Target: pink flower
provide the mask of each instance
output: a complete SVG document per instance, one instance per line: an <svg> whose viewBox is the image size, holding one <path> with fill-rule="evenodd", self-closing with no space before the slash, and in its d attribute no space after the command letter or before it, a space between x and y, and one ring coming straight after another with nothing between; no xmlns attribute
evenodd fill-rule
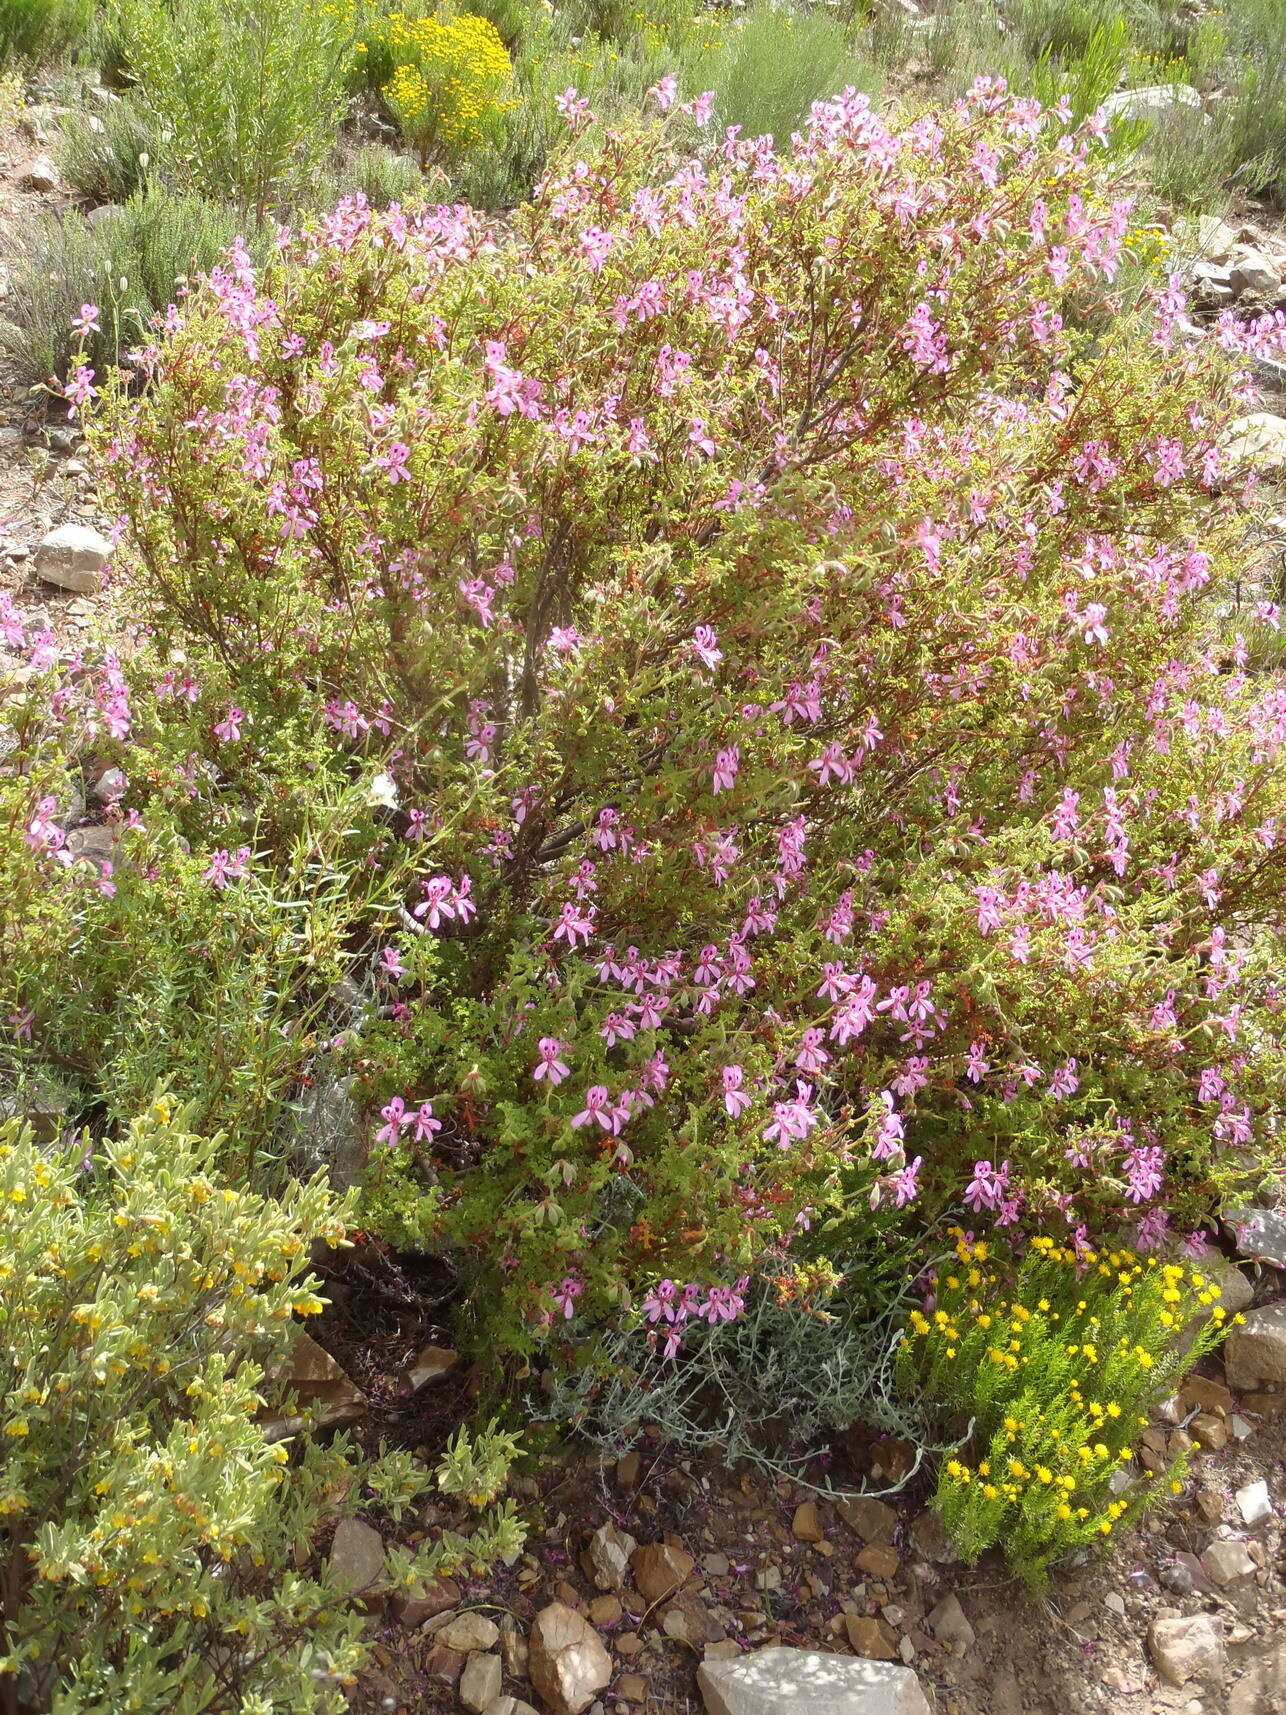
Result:
<svg viewBox="0 0 1286 1715"><path fill-rule="evenodd" d="M576 1277L565 1277L552 1294L554 1303L561 1308L565 1319L570 1321L575 1313L575 1305L578 1298L583 1294L584 1286Z"/></svg>
<svg viewBox="0 0 1286 1715"><path fill-rule="evenodd" d="M83 338L90 332L102 331L98 319L100 312L98 306L88 303L83 303L71 324L73 331Z"/></svg>
<svg viewBox="0 0 1286 1715"><path fill-rule="evenodd" d="M676 76L666 75L647 91L647 96L654 101L659 110L663 113L668 112L674 105L677 95L678 85Z"/></svg>
<svg viewBox="0 0 1286 1715"><path fill-rule="evenodd" d="M442 1130L442 1122L434 1118L432 1102L426 1101L421 1103L415 1112L412 1120L414 1141L422 1143L431 1141L434 1135Z"/></svg>
<svg viewBox="0 0 1286 1715"><path fill-rule="evenodd" d="M712 789L714 793L731 790L735 782L740 767L740 751L738 745L721 750L717 753L713 773L713 782Z"/></svg>
<svg viewBox="0 0 1286 1715"><path fill-rule="evenodd" d="M547 1078L551 1086L556 1087L569 1076L569 1068L560 1057L569 1051L568 1045L552 1037L540 1038L538 1044L539 1060L531 1075L536 1082Z"/></svg>
<svg viewBox="0 0 1286 1715"><path fill-rule="evenodd" d="M407 1112L407 1105L402 1097L396 1096L380 1111L385 1123L377 1132L377 1142L384 1143L391 1148L398 1144L403 1127L410 1123Z"/></svg>
<svg viewBox="0 0 1286 1715"><path fill-rule="evenodd" d="M229 882L245 878L251 854L250 848L244 846L231 856L226 849L220 849L212 853L209 867L201 878L219 890L226 888Z"/></svg>
<svg viewBox="0 0 1286 1715"><path fill-rule="evenodd" d="M751 1097L742 1087L744 1075L740 1065L731 1065L723 1069L722 1076L725 1109L729 1116L735 1119L751 1105Z"/></svg>
<svg viewBox="0 0 1286 1715"><path fill-rule="evenodd" d="M216 736L223 742L237 742L241 737L241 724L246 719L245 712L235 704L230 704L223 718L213 729Z"/></svg>
<svg viewBox="0 0 1286 1715"><path fill-rule="evenodd" d="M620 1119L611 1102L606 1086L596 1085L586 1091L584 1109L573 1117L570 1124L577 1129L597 1123L600 1127L614 1135L620 1130Z"/></svg>

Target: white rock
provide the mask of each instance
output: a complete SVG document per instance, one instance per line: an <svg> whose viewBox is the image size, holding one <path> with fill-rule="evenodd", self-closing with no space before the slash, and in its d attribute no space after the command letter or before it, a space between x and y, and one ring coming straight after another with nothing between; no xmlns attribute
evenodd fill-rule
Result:
<svg viewBox="0 0 1286 1715"><path fill-rule="evenodd" d="M1286 1215L1269 1208L1247 1207L1228 1212L1223 1218L1225 1228L1231 1233L1239 1254L1254 1260L1269 1262L1275 1266L1286 1268Z"/></svg>
<svg viewBox="0 0 1286 1715"><path fill-rule="evenodd" d="M1148 1634L1149 1649L1159 1674L1171 1685L1181 1687L1191 1679L1217 1681L1222 1678L1225 1662L1224 1645L1209 1615L1191 1615L1154 1619Z"/></svg>
<svg viewBox="0 0 1286 1715"><path fill-rule="evenodd" d="M1111 1592L1103 1599L1106 1606L1121 1618L1125 1618L1127 1611L1124 1599L1118 1592Z"/></svg>
<svg viewBox="0 0 1286 1715"><path fill-rule="evenodd" d="M559 1601L542 1609L533 1623L529 1640L529 1669L532 1685L557 1715L580 1715L609 1683L612 1675L612 1659L592 1625L584 1616Z"/></svg>
<svg viewBox="0 0 1286 1715"><path fill-rule="evenodd" d="M95 529L78 524L65 524L47 534L38 546L35 559L36 574L47 582L82 595L93 595L101 588L102 573L113 551L111 543Z"/></svg>
<svg viewBox="0 0 1286 1715"><path fill-rule="evenodd" d="M500 1659L496 1654L476 1653L469 1657L459 1683L458 1692L460 1703L474 1715L481 1715L500 1697L502 1681L502 1668Z"/></svg>
<svg viewBox="0 0 1286 1715"><path fill-rule="evenodd" d="M930 1715L930 1707L916 1673L905 1666L868 1659L771 1646L744 1655L734 1660L706 1660L698 1669L698 1684L709 1715L843 1715Z"/></svg>
<svg viewBox="0 0 1286 1715"><path fill-rule="evenodd" d="M40 192L54 192L60 188L60 179L56 166L48 156L41 156L32 162L22 178L23 188Z"/></svg>
<svg viewBox="0 0 1286 1715"><path fill-rule="evenodd" d="M1203 1557L1203 1565L1214 1583L1222 1588L1256 1572L1256 1564L1244 1542L1233 1540L1211 1542Z"/></svg>
<svg viewBox="0 0 1286 1715"><path fill-rule="evenodd" d="M1263 1382L1275 1386L1286 1381L1286 1300L1279 1300L1271 1304L1246 1312L1244 1324L1232 1329L1223 1348L1226 1376L1231 1387L1250 1390Z"/></svg>
<svg viewBox="0 0 1286 1715"><path fill-rule="evenodd" d="M1234 257L1229 272L1229 280L1233 290L1239 295L1248 293L1257 294L1276 292L1280 284L1279 270L1262 251L1251 248L1244 248Z"/></svg>
<svg viewBox="0 0 1286 1715"><path fill-rule="evenodd" d="M1232 424L1224 444L1225 456L1232 465L1248 465L1265 475L1286 470L1286 419L1269 412L1255 412L1236 419Z"/></svg>
<svg viewBox="0 0 1286 1715"><path fill-rule="evenodd" d="M1266 1481L1261 1479L1251 1483L1236 1491L1235 1498L1244 1522L1247 1526L1253 1526L1265 1521L1273 1516L1273 1507Z"/></svg>
<svg viewBox="0 0 1286 1715"><path fill-rule="evenodd" d="M631 1557L639 1546L635 1538L608 1522L595 1531L588 1544L587 1556L595 1586L602 1591L619 1591L626 1581Z"/></svg>
<svg viewBox="0 0 1286 1715"><path fill-rule="evenodd" d="M1190 109L1203 119L1201 97L1193 87L1180 83L1144 87L1118 92L1107 97L1101 105L1109 120L1122 119L1129 121L1139 120L1153 122L1180 108Z"/></svg>

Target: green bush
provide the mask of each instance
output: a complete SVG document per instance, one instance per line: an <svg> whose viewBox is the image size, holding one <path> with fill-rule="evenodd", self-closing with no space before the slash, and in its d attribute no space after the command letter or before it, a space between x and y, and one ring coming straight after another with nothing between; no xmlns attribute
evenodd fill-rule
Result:
<svg viewBox="0 0 1286 1715"><path fill-rule="evenodd" d="M345 107L344 83L351 52L351 25L335 8L292 0L125 0L121 14L121 39L130 70L165 142L162 166L192 192L233 205L241 221L261 225L269 211L288 210L308 187L331 151Z"/></svg>
<svg viewBox="0 0 1286 1715"><path fill-rule="evenodd" d="M77 46L89 32L95 11L94 0L0 0L0 65L21 61L43 64Z"/></svg>
<svg viewBox="0 0 1286 1715"><path fill-rule="evenodd" d="M122 204L145 189L161 159L161 142L153 118L131 95L110 103L99 116L72 114L64 120L55 143L54 156L67 183L81 198L96 204ZM97 116L97 126L89 121Z"/></svg>
<svg viewBox="0 0 1286 1715"><path fill-rule="evenodd" d="M72 323L84 303L97 305L99 330L90 333L82 346L89 361L100 374L117 362L121 353L148 340L151 318L179 298L193 279L211 267L232 242L240 227L234 212L204 198L149 188L132 196L115 214L93 221L75 211L39 218L21 241L0 326L0 344L24 380L32 384L65 377L74 353L82 347Z"/></svg>
<svg viewBox="0 0 1286 1715"><path fill-rule="evenodd" d="M997 1545L1028 1584L1043 1586L1049 1565L1063 1553L1108 1539L1123 1522L1181 1485L1184 1461L1176 1461L1162 1483L1147 1465L1123 1490L1112 1479L1131 1460L1142 1429L1151 1425L1151 1410L1225 1331L1220 1289L1194 1265L1165 1264L1129 1251L1096 1251L1037 1235L1024 1257L958 1233L954 1256L938 1270L928 1311L915 1311L898 1366L904 1388L938 1413L954 1411L969 1424L966 1443L941 1468L935 1504L970 1564ZM1181 1347L1178 1335L1200 1318L1193 1342Z"/></svg>
<svg viewBox="0 0 1286 1715"><path fill-rule="evenodd" d="M23 1710L83 1715L166 1709L178 1715L232 1715L243 1710L343 1711L365 1653L361 1619L329 1572L306 1573L320 1529L366 1505L394 1518L430 1486L478 1520L412 1551L392 1549L379 1588L415 1593L444 1571L481 1571L523 1543L512 1502L495 1507L517 1445L493 1425L473 1440L462 1430L434 1471L394 1453L355 1468L340 1437L327 1450L305 1437L292 1455L264 1416L264 1375L285 1365L298 1317L324 1308L306 1271L310 1244L343 1242L343 1214L321 1182L294 1186L277 1202L229 1185L218 1175L219 1141L192 1136L171 1098L161 1095L124 1136L91 1153L82 1137L44 1148L16 1121L0 1129L0 1386L0 1491L3 1642L0 1664Z"/></svg>

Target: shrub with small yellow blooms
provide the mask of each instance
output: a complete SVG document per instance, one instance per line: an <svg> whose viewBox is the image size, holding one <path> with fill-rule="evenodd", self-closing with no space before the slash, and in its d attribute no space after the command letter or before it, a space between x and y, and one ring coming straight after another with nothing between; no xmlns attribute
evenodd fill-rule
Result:
<svg viewBox="0 0 1286 1715"><path fill-rule="evenodd" d="M213 1167L221 1141L188 1134L176 1103L162 1094L124 1136L87 1155L85 1146L44 1148L16 1120L0 1128L0 1686L18 1687L22 1709L72 1715L165 1710L170 1715L225 1715L248 1710L343 1711L365 1653L360 1618L327 1574L302 1572L318 1529L362 1504L365 1491L393 1515L433 1483L480 1506L494 1498L514 1447L490 1430L475 1448L465 1436L436 1473L395 1453L356 1468L341 1437L326 1448L303 1436L294 1455L271 1434L260 1389L266 1369L284 1360L300 1318L325 1308L306 1272L311 1242L343 1243L343 1214L322 1180L293 1184L278 1200L228 1186ZM443 1566L469 1566L522 1546L511 1505L494 1513L478 1533L389 1558L387 1583L414 1590Z"/></svg>
<svg viewBox="0 0 1286 1715"><path fill-rule="evenodd" d="M913 1314L899 1357L900 1381L937 1407L959 1414L957 1431L966 1439L941 1468L935 1505L967 1561L999 1544L1017 1573L1038 1589L1052 1561L1072 1549L1102 1542L1150 1502L1180 1485L1181 1461L1165 1472L1121 1479L1153 1404L1173 1388L1174 1379L1220 1339L1227 1320L1218 1286L1199 1270L1125 1250L1095 1251L1036 1236L1022 1257L954 1231L954 1256L939 1271L933 1296ZM1181 1352L1179 1336L1187 1330L1192 1340Z"/></svg>
<svg viewBox="0 0 1286 1715"><path fill-rule="evenodd" d="M500 35L489 19L471 15L415 18L396 12L371 22L359 51L370 67L390 68L382 92L407 141L418 150L423 162L436 155L456 155L485 141L512 103L505 98L513 80L513 66Z"/></svg>

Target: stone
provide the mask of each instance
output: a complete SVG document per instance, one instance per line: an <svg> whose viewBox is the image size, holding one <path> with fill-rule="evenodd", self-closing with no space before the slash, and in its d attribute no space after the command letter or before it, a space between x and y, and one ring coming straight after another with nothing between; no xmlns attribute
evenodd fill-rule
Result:
<svg viewBox="0 0 1286 1715"><path fill-rule="evenodd" d="M533 1706L522 1700L509 1695L502 1695L489 1705L483 1715L539 1715Z"/></svg>
<svg viewBox="0 0 1286 1715"><path fill-rule="evenodd" d="M1225 262L1238 240L1239 231L1216 216L1200 214L1195 223L1195 227L1185 235L1193 250L1200 256L1213 263Z"/></svg>
<svg viewBox="0 0 1286 1715"><path fill-rule="evenodd" d="M1200 1274L1207 1283L1219 1288L1218 1304L1229 1316L1249 1308L1254 1300L1254 1287L1236 1263L1216 1253L1200 1260L1195 1266L1195 1272ZM1203 1313L1201 1321L1208 1320L1212 1306Z"/></svg>
<svg viewBox="0 0 1286 1715"><path fill-rule="evenodd" d="M635 1703L646 1703L649 1690L649 1681L645 1676L636 1674L625 1674L619 1679L614 1688L614 1694L626 1702Z"/></svg>
<svg viewBox="0 0 1286 1715"><path fill-rule="evenodd" d="M1245 1525L1252 1527L1271 1518L1274 1510L1266 1481L1261 1479L1244 1486L1235 1492L1235 1499Z"/></svg>
<svg viewBox="0 0 1286 1715"><path fill-rule="evenodd" d="M1215 1682L1222 1678L1225 1664L1225 1655L1223 1643L1210 1617L1204 1614L1162 1617L1153 1621L1148 1632L1149 1652L1160 1676L1170 1684L1180 1688L1192 1679Z"/></svg>
<svg viewBox="0 0 1286 1715"><path fill-rule="evenodd" d="M975 1633L956 1596L952 1593L943 1598L928 1615L927 1624L937 1639L956 1654L963 1655L975 1643Z"/></svg>
<svg viewBox="0 0 1286 1715"><path fill-rule="evenodd" d="M1200 96L1192 86L1180 83L1140 87L1111 94L1102 103L1102 110L1109 120L1144 121L1151 123L1163 118L1181 108L1192 109L1193 117L1205 119Z"/></svg>
<svg viewBox="0 0 1286 1715"><path fill-rule="evenodd" d="M958 1560L958 1555L944 1524L936 1513L926 1510L915 1519L910 1528L910 1534L915 1548L924 1559L936 1565L952 1564Z"/></svg>
<svg viewBox="0 0 1286 1715"><path fill-rule="evenodd" d="M511 1616L505 1615L500 1624L499 1648L505 1671L510 1677L519 1679L526 1678L528 1665L528 1648L526 1640Z"/></svg>
<svg viewBox="0 0 1286 1715"><path fill-rule="evenodd" d="M435 1642L423 1658L423 1673L430 1681L448 1687L454 1687L460 1678L466 1664L465 1655Z"/></svg>
<svg viewBox="0 0 1286 1715"><path fill-rule="evenodd" d="M1227 1446L1229 1435L1228 1427L1224 1420L1212 1413L1198 1413L1190 1425L1190 1432L1193 1438L1200 1446L1208 1451L1220 1451Z"/></svg>
<svg viewBox="0 0 1286 1715"><path fill-rule="evenodd" d="M684 1584L693 1571L695 1563L693 1557L685 1550L666 1543L657 1543L636 1549L630 1556L630 1565L636 1587L649 1605L661 1602Z"/></svg>
<svg viewBox="0 0 1286 1715"><path fill-rule="evenodd" d="M363 1521L355 1518L347 1518L340 1521L335 1531L329 1558L331 1576L346 1593L352 1594L370 1589L383 1577L385 1566L385 1552L383 1540L378 1531Z"/></svg>
<svg viewBox="0 0 1286 1715"><path fill-rule="evenodd" d="M899 1517L894 1509L878 1499L862 1495L836 1497L835 1506L844 1523L865 1542L891 1543Z"/></svg>
<svg viewBox="0 0 1286 1715"><path fill-rule="evenodd" d="M1233 259L1229 272L1230 285L1237 295L1275 293L1280 285L1279 271L1261 250L1243 248Z"/></svg>
<svg viewBox="0 0 1286 1715"><path fill-rule="evenodd" d="M22 175L21 184L24 189L44 193L56 192L60 189L61 181L57 168L50 158L42 155L36 158Z"/></svg>
<svg viewBox="0 0 1286 1715"><path fill-rule="evenodd" d="M1248 466L1267 476L1286 470L1286 418L1261 410L1233 420L1223 444L1223 448L1228 464L1235 466Z"/></svg>
<svg viewBox="0 0 1286 1715"><path fill-rule="evenodd" d="M595 1531L591 1537L586 1552L589 1573L596 1587L603 1591L619 1591L626 1582L632 1556L638 1548L636 1539L609 1522Z"/></svg>
<svg viewBox="0 0 1286 1715"><path fill-rule="evenodd" d="M632 1490L637 1487L641 1478L642 1468L641 1456L637 1450L632 1450L621 1457L616 1463L615 1475L618 1485L627 1490Z"/></svg>
<svg viewBox="0 0 1286 1715"><path fill-rule="evenodd" d="M1224 1498L1216 1491L1208 1489L1200 1489L1195 1492L1194 1501L1197 1511L1207 1523L1216 1523L1222 1521L1224 1514Z"/></svg>
<svg viewBox="0 0 1286 1715"><path fill-rule="evenodd" d="M84 218L91 228L99 230L106 229L125 217L126 211L123 206L112 203L105 203L87 211Z"/></svg>
<svg viewBox="0 0 1286 1715"><path fill-rule="evenodd" d="M899 1659L899 1637L885 1621L871 1617L844 1615L844 1622L850 1645L857 1654L865 1658L883 1661L894 1661Z"/></svg>
<svg viewBox="0 0 1286 1715"><path fill-rule="evenodd" d="M425 1345L417 1354L415 1359L405 1373L405 1380L414 1392L431 1382L441 1379L452 1372L459 1365L459 1355L454 1350L433 1345Z"/></svg>
<svg viewBox="0 0 1286 1715"><path fill-rule="evenodd" d="M1286 1268L1286 1214L1270 1209L1250 1206L1227 1213L1223 1218L1223 1224L1230 1233L1239 1254L1253 1260L1268 1262L1278 1267Z"/></svg>
<svg viewBox="0 0 1286 1715"><path fill-rule="evenodd" d="M320 1422L322 1427L331 1428L354 1422L367 1410L365 1397L334 1358L302 1329L297 1332L290 1356L269 1375L286 1394L294 1394L301 1405L317 1405L321 1411Z"/></svg>
<svg viewBox="0 0 1286 1715"><path fill-rule="evenodd" d="M825 1540L825 1533L816 1502L809 1501L803 1503L796 1508L792 1523L793 1533L797 1540L809 1543L816 1543Z"/></svg>
<svg viewBox="0 0 1286 1715"><path fill-rule="evenodd" d="M93 595L101 589L103 572L113 552L112 544L97 530L80 524L64 524L48 533L38 545L34 562L37 575L46 582L81 595Z"/></svg>
<svg viewBox="0 0 1286 1715"><path fill-rule="evenodd" d="M436 1628L434 1634L435 1642L466 1655L490 1650L497 1644L500 1635L498 1626L485 1615L475 1611L466 1611L451 1617Z"/></svg>
<svg viewBox="0 0 1286 1715"><path fill-rule="evenodd" d="M1183 1382L1179 1397L1185 1414L1193 1411L1212 1414L1221 1418L1230 1417L1235 1407L1233 1396L1222 1384L1193 1371Z"/></svg>
<svg viewBox="0 0 1286 1715"><path fill-rule="evenodd" d="M702 1662L696 1678L708 1715L835 1715L930 1715L930 1706L915 1672L903 1665L784 1647L768 1647L744 1654L735 1660Z"/></svg>
<svg viewBox="0 0 1286 1715"><path fill-rule="evenodd" d="M587 1619L563 1603L553 1602L541 1610L533 1623L529 1643L529 1670L532 1684L557 1715L580 1715L608 1684L612 1676L612 1659Z"/></svg>
<svg viewBox="0 0 1286 1715"><path fill-rule="evenodd" d="M1223 1352L1226 1374L1230 1385L1236 1388L1249 1388L1265 1383L1276 1385L1286 1382L1286 1299L1246 1312L1244 1324L1233 1328L1225 1341ZM1286 443L1286 420L1281 421Z"/></svg>
<svg viewBox="0 0 1286 1715"><path fill-rule="evenodd" d="M459 1683L458 1695L462 1705L474 1715L482 1715L500 1695L502 1683L502 1666L499 1656L491 1653L475 1653L469 1656Z"/></svg>
<svg viewBox="0 0 1286 1715"><path fill-rule="evenodd" d="M397 1618L407 1629L415 1629L459 1604L462 1595L459 1585L449 1578L442 1578L427 1586L423 1597L403 1597L396 1605Z"/></svg>
<svg viewBox="0 0 1286 1715"><path fill-rule="evenodd" d="M726 1632L704 1604L691 1594L685 1592L680 1594L678 1600L666 1608L661 1617L661 1628L665 1635L695 1647L723 1642L726 1638Z"/></svg>
<svg viewBox="0 0 1286 1715"><path fill-rule="evenodd" d="M619 1596L610 1594L601 1594L590 1601L587 1611L590 1621L599 1629L605 1629L619 1624L625 1612Z"/></svg>
<svg viewBox="0 0 1286 1715"><path fill-rule="evenodd" d="M1222 1588L1254 1573L1256 1569L1256 1564L1244 1542L1233 1540L1211 1542L1203 1557L1203 1562L1208 1575L1215 1584Z"/></svg>
<svg viewBox="0 0 1286 1715"><path fill-rule="evenodd" d="M888 1582L895 1578L900 1569L900 1558L896 1550L886 1545L878 1544L870 1544L857 1555L854 1563L857 1570L872 1577Z"/></svg>

